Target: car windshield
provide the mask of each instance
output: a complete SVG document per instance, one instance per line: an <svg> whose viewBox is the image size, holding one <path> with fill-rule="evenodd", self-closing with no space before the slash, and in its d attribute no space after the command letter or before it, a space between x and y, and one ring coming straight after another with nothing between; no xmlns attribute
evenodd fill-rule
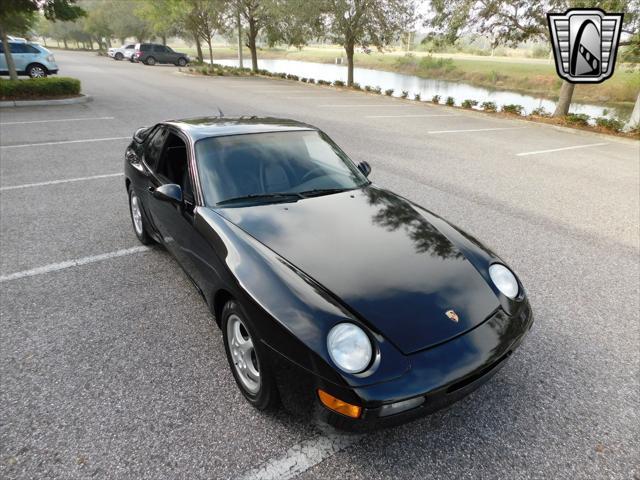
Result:
<svg viewBox="0 0 640 480"><path fill-rule="evenodd" d="M297 199L359 188L369 183L367 179L339 147L323 134L316 131L291 131L283 132L250 134L208 138L200 140L195 144L196 157L205 203L211 205L277 202Z"/></svg>

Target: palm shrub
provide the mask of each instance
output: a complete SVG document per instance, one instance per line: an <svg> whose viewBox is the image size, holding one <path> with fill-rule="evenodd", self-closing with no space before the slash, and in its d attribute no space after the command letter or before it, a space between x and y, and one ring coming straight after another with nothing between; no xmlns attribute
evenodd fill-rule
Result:
<svg viewBox="0 0 640 480"><path fill-rule="evenodd" d="M488 101L481 103L481 106L484 111L491 112L495 112L497 111L497 107L495 103L495 102Z"/></svg>
<svg viewBox="0 0 640 480"><path fill-rule="evenodd" d="M394 92L394 89L392 88L390 89L386 89L384 92L386 96L392 96Z"/></svg>
<svg viewBox="0 0 640 480"><path fill-rule="evenodd" d="M522 106L518 104L505 104L507 105L503 105L501 111L505 113L515 114L518 115L522 115L523 110L523 106Z"/></svg>
<svg viewBox="0 0 640 480"><path fill-rule="evenodd" d="M478 105L478 101L475 100L465 99L462 103L461 105L463 108L470 109L475 106Z"/></svg>
<svg viewBox="0 0 640 480"><path fill-rule="evenodd" d="M437 95L433 95L432 100L431 98L432 103L436 103L437 104L439 103L441 98L440 95L435 94Z"/></svg>
<svg viewBox="0 0 640 480"><path fill-rule="evenodd" d="M449 96L446 99L445 104L448 106L453 106L455 105L455 101L453 97Z"/></svg>

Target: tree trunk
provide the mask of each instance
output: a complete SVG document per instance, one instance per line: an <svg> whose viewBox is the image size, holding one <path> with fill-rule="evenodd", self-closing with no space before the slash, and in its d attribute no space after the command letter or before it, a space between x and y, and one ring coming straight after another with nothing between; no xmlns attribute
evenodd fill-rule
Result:
<svg viewBox="0 0 640 480"><path fill-rule="evenodd" d="M348 63L348 69L347 86L352 86L354 78L354 47L355 47L353 42L349 42L345 45L345 49Z"/></svg>
<svg viewBox="0 0 640 480"><path fill-rule="evenodd" d="M47 44L46 37L45 36L42 37L45 48L46 46L47 48Z"/></svg>
<svg viewBox="0 0 640 480"><path fill-rule="evenodd" d="M640 128L640 92L639 92L630 118L628 122L624 125L623 131L628 132Z"/></svg>
<svg viewBox="0 0 640 480"><path fill-rule="evenodd" d="M12 80L18 80L15 64L10 48L8 38L4 29L0 24L0 34L3 46L4 53L10 78Z"/></svg>
<svg viewBox="0 0 640 480"><path fill-rule="evenodd" d="M203 62L203 57L201 44L199 36L196 33L195 38L196 45L197 51L197 58L199 62Z"/></svg>
<svg viewBox="0 0 640 480"><path fill-rule="evenodd" d="M212 39L213 38L209 37L206 39L208 46L210 60L210 64L213 64L213 60L212 43Z"/></svg>
<svg viewBox="0 0 640 480"><path fill-rule="evenodd" d="M575 86L575 84L570 83L565 80L564 79L560 90L559 99L555 110L552 117L559 117L566 116L569 110Z"/></svg>
<svg viewBox="0 0 640 480"><path fill-rule="evenodd" d="M58 49L60 46L60 40L56 40L57 42Z"/></svg>
<svg viewBox="0 0 640 480"><path fill-rule="evenodd" d="M107 48L111 48L112 46L111 38L110 37L106 37Z"/></svg>
<svg viewBox="0 0 640 480"><path fill-rule="evenodd" d="M167 38L165 34L163 34L161 35L162 43L165 47L167 43Z"/></svg>
<svg viewBox="0 0 640 480"><path fill-rule="evenodd" d="M67 39L65 38L63 38L63 42L65 50L66 49L68 49Z"/></svg>
<svg viewBox="0 0 640 480"><path fill-rule="evenodd" d="M239 8L237 11L237 17L236 17L238 33L238 56L239 68L243 68L243 53L242 48L243 50L242 39L242 27L240 13Z"/></svg>
<svg viewBox="0 0 640 480"><path fill-rule="evenodd" d="M256 44L256 40L258 32L255 23L255 21L252 17L249 21L249 35L248 33L249 47L251 52L252 68L253 73L258 71L257 47Z"/></svg>

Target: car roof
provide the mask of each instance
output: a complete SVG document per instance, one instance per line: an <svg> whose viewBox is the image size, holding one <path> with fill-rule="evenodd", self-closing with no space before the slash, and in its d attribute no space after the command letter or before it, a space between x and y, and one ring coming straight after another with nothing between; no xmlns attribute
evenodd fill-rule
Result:
<svg viewBox="0 0 640 480"><path fill-rule="evenodd" d="M163 122L165 124L174 126L189 136L194 142L203 138L258 133L278 132L285 131L312 131L317 130L317 128L307 124L293 120L280 118L251 116L249 117L199 117L187 119L174 120Z"/></svg>

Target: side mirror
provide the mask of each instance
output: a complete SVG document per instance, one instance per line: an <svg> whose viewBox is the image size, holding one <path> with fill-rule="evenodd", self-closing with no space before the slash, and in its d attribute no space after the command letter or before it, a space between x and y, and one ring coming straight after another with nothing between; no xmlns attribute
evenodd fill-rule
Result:
<svg viewBox="0 0 640 480"><path fill-rule="evenodd" d="M183 199L182 191L180 186L176 184L164 184L157 188L151 187L149 189L153 197L163 201L167 201L173 203L182 203Z"/></svg>
<svg viewBox="0 0 640 480"><path fill-rule="evenodd" d="M362 161L364 162L360 162L357 166L360 171L367 177L368 177L372 170L370 164L366 161Z"/></svg>

